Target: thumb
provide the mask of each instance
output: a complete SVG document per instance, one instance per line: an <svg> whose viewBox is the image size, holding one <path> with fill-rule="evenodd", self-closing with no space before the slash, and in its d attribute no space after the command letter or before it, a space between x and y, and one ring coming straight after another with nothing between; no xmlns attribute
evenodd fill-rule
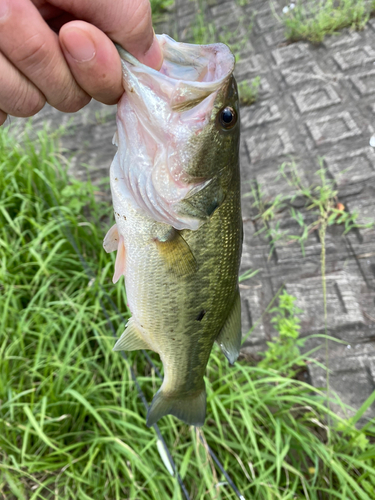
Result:
<svg viewBox="0 0 375 500"><path fill-rule="evenodd" d="M130 9L124 28L119 32L108 33L108 36L115 41L116 41L141 62L155 69L159 70L163 61L163 57L161 49L152 27L151 8L149 0L135 2L130 2L131 4L138 3L138 8L132 12Z"/></svg>

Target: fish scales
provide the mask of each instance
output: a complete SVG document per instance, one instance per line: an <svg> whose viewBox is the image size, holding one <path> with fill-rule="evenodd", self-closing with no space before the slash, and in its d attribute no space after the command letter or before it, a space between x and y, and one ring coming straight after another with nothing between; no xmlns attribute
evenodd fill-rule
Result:
<svg viewBox="0 0 375 500"><path fill-rule="evenodd" d="M241 339L238 276L242 243L242 224L240 200L238 97L229 50L221 44L193 50L190 44L179 44L168 37L158 37L167 61L162 76L136 62L132 57L120 50L123 59L125 94L119 105L118 130L116 139L119 149L112 164L110 175L116 226L110 230L104 242L107 252L117 248L115 279L124 274L128 301L132 317L114 350L152 349L159 354L164 366L164 380L149 409L147 424L151 425L164 415L171 414L190 424L203 426L206 410L204 375L213 343L217 341L231 363L238 357ZM207 53L209 71L204 72L204 55L201 74L216 71L218 82L204 84L187 81L185 92L179 91L178 111L173 111L173 99L182 81L178 78L171 79L170 74L178 75L179 68L172 65L175 53L180 62L185 50ZM132 106L130 92L138 93L146 99L163 86L171 85L165 107L158 94L143 112ZM158 106L164 106L164 117L159 127L152 128ZM184 129L174 136L165 120L174 121L174 127ZM169 146L169 152L158 167L158 160ZM140 73L139 82L133 74L134 67ZM129 137L136 138L136 145L126 141ZM235 123L229 127L226 123L235 116ZM223 64L217 53L224 51ZM136 167L141 161L143 168L136 172ZM211 57L217 57L214 70ZM172 51L170 68L167 60ZM225 55L229 61L225 68ZM184 66L182 72L190 72ZM220 63L224 69L220 74Z"/></svg>

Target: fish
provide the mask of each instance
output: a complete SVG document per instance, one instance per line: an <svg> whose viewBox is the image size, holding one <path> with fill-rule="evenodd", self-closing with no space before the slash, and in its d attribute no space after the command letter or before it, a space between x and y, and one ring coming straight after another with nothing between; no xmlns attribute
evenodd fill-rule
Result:
<svg viewBox="0 0 375 500"><path fill-rule="evenodd" d="M207 364L214 342L218 344L231 365L237 360L241 345L241 306L238 281L243 235L240 196L239 145L240 131L238 92L233 72L235 61L230 49L224 44L196 45L177 42L167 35L157 35L165 59L159 72L146 66L119 46L125 91L118 104L117 125L114 142L118 148L110 168L110 178L115 224L108 232L103 243L106 252L117 251L113 283L125 276L126 294L131 315L123 333L114 346L113 351L152 350L159 354L164 370L163 383L153 398L147 414L147 426L151 426L168 413L190 425L203 426L206 416L206 392L204 378Z"/></svg>

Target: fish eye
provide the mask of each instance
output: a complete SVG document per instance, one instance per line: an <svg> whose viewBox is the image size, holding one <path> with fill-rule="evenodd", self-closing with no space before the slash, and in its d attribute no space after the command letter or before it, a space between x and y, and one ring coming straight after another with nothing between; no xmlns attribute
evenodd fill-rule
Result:
<svg viewBox="0 0 375 500"><path fill-rule="evenodd" d="M228 129L232 128L236 123L237 121L237 114L235 110L233 108L229 107L225 107L225 108L221 110L219 117L220 124L221 124L223 128Z"/></svg>

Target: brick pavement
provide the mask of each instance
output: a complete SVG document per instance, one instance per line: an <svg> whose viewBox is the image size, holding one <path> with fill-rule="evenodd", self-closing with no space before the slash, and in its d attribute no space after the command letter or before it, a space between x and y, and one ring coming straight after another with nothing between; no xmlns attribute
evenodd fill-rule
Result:
<svg viewBox="0 0 375 500"><path fill-rule="evenodd" d="M250 80L258 75L262 78L258 103L241 111L242 140L241 145L241 163L244 193L250 192L250 185L260 186L269 201L279 193L288 194L291 188L276 175L281 162L294 159L305 182L311 184L315 180L319 157L323 157L328 174L336 183L340 200L350 212L359 211L361 220L371 217L375 220L375 150L369 144L375 126L375 19L371 20L364 31L352 33L346 30L338 36L330 37L318 48L307 43L285 44L282 27L274 16L269 3L262 0L245 2L226 0L208 0L204 5L207 24L212 22L221 33L232 32L234 40L240 41L240 58L236 68L238 81ZM343 343L329 342L330 387L348 404L358 408L375 388L375 229L358 229L344 235L342 227L332 226L327 233L326 252L328 333ZM242 285L243 333L256 325L243 350L253 354L265 348L265 342L274 335L269 316L262 313L281 286L297 297L298 306L302 309L302 336L315 335L306 343L306 349L318 346L322 341L316 335L324 332L323 307L320 271L321 246L316 230L309 237L304 258L298 245L284 245L278 242L270 259L270 242L264 234L256 234L259 229L250 197L244 197L243 202L245 237L242 266L243 272L249 268L261 270L256 276ZM47 107L34 118L35 126L46 120L54 124L71 121L62 144L74 153L73 170L76 175L84 175L86 163L94 180L108 175L108 168L115 151L111 143L114 127L115 108L93 103L72 118ZM168 33L182 41L189 39L199 6L196 2L176 0L176 7L159 21L156 31ZM312 363L309 367L308 379L316 386L324 386L326 378L325 370ZM285 209L278 214L272 224L279 223L283 230L294 229L295 223ZM326 363L324 347L313 354L320 362ZM371 408L366 415L375 417L375 408ZM249 32L250 22L254 28Z"/></svg>

